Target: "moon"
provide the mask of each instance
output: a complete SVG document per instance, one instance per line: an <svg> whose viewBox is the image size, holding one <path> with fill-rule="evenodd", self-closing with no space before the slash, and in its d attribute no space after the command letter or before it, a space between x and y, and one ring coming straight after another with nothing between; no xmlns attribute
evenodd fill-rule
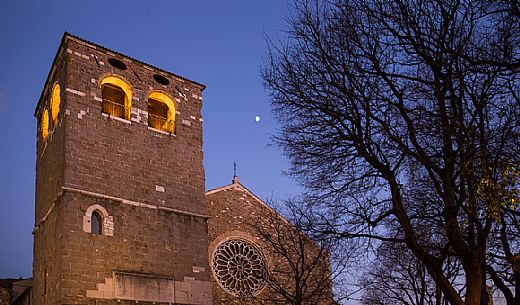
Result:
<svg viewBox="0 0 520 305"><path fill-rule="evenodd" d="M259 122L261 118L259 115L256 115L255 118L255 122Z"/></svg>

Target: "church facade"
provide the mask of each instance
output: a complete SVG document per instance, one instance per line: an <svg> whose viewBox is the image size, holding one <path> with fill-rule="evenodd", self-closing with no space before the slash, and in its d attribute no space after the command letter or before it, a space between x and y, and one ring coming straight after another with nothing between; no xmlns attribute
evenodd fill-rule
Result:
<svg viewBox="0 0 520 305"><path fill-rule="evenodd" d="M247 224L270 208L238 182L237 176L229 186L205 192L205 174L203 166L201 105L204 85L142 62L65 32L34 114L38 122L36 152L36 191L32 303L40 305L71 304L208 304L243 303L245 299L268 293L269 289L263 279L274 262L265 250L268 246Z"/></svg>

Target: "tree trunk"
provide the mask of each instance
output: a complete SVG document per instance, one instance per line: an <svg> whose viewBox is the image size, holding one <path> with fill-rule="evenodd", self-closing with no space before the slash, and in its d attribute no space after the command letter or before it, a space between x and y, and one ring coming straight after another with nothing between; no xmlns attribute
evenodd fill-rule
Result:
<svg viewBox="0 0 520 305"><path fill-rule="evenodd" d="M466 276L466 298L465 305L485 305L481 303L482 291L482 286L483 274L479 263L471 262L472 263L465 264L463 263Z"/></svg>

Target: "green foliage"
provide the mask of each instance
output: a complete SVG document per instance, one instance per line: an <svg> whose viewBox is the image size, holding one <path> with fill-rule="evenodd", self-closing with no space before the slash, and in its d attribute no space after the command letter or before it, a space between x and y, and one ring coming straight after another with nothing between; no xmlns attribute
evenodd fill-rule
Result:
<svg viewBox="0 0 520 305"><path fill-rule="evenodd" d="M501 216L501 211L504 207L515 211L519 204L519 196L520 192L518 188L520 181L520 168L519 164L508 164L501 167L494 173L491 169L487 170L483 178L479 182L477 189L477 194L487 207L487 216L491 218L496 222L500 222Z"/></svg>

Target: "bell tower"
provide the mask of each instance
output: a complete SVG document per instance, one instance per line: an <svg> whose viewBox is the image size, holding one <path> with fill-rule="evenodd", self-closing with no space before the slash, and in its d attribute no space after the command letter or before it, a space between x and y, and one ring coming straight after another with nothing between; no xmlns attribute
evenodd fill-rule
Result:
<svg viewBox="0 0 520 305"><path fill-rule="evenodd" d="M208 256L207 214L205 206L201 108L203 85L121 54L65 32L35 111L37 121L35 226L34 230L33 303L41 305L72 304L126 304L145 303L212 304Z"/></svg>

